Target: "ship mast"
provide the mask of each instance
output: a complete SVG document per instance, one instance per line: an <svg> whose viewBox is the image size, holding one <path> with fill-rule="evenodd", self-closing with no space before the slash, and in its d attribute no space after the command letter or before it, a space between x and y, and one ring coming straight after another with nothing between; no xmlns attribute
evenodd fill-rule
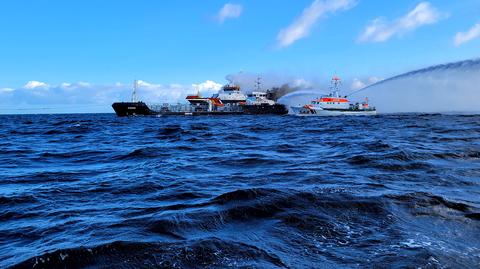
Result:
<svg viewBox="0 0 480 269"><path fill-rule="evenodd" d="M197 92L197 96L200 97L200 89L199 85L194 86L196 87Z"/></svg>
<svg viewBox="0 0 480 269"><path fill-rule="evenodd" d="M134 80L133 88L132 93L132 100L130 100L134 103L137 102L137 97L136 93L138 88L138 80Z"/></svg>
<svg viewBox="0 0 480 269"><path fill-rule="evenodd" d="M341 83L341 78L336 75L334 75L331 82L332 84L332 92L335 97L338 97L339 95L339 90Z"/></svg>
<svg viewBox="0 0 480 269"><path fill-rule="evenodd" d="M255 89L258 93L259 92L261 91L261 87L262 81L261 83L261 78L262 77L258 76L255 83Z"/></svg>

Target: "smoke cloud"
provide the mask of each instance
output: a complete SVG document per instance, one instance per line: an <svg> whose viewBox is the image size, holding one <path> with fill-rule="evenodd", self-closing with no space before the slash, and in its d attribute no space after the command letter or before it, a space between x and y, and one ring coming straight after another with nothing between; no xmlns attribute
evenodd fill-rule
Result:
<svg viewBox="0 0 480 269"><path fill-rule="evenodd" d="M300 78L289 75L277 73L256 74L252 73L239 72L239 73L227 75L226 80L233 84L239 85L244 93L245 92L260 91L269 93L268 98L277 101L282 97L290 93L304 89L314 88L317 83L313 80L308 80L304 78ZM260 81L260 90L257 86L257 81Z"/></svg>

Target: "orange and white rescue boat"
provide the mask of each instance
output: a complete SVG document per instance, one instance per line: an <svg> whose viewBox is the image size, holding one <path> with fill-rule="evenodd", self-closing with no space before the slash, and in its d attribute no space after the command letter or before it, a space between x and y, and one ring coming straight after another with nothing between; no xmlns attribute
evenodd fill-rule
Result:
<svg viewBox="0 0 480 269"><path fill-rule="evenodd" d="M332 89L331 93L311 101L311 103L303 106L291 107L293 113L298 116L328 116L351 115L376 115L377 113L376 108L369 106L368 99L366 97L364 102L352 104L347 98L347 96L339 96L339 88L341 84L341 79L335 75L332 79Z"/></svg>

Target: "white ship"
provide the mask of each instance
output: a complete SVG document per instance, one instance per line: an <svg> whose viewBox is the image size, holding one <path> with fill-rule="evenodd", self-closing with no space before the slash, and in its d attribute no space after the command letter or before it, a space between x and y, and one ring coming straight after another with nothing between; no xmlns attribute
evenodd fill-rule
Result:
<svg viewBox="0 0 480 269"><path fill-rule="evenodd" d="M298 116L328 116L351 115L376 115L377 113L375 107L370 107L366 97L364 102L360 103L351 104L347 97L348 96L339 96L339 88L341 84L341 79L335 75L332 79L331 93L315 100L311 101L311 103L303 106L290 107L293 113Z"/></svg>

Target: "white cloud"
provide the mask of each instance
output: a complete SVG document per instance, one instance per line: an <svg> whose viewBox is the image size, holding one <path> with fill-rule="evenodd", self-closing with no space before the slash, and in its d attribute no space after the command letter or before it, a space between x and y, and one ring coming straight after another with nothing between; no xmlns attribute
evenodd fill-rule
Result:
<svg viewBox="0 0 480 269"><path fill-rule="evenodd" d="M422 26L436 23L444 16L427 2L420 2L414 9L404 16L395 20L390 22L382 18L377 18L367 26L359 38L359 42L384 42L395 36L399 36L407 32L413 31Z"/></svg>
<svg viewBox="0 0 480 269"><path fill-rule="evenodd" d="M49 85L45 83L37 81L31 81L23 87L16 89L4 88L0 88L0 94L3 94L0 103L16 104L20 101L30 104L60 104L64 105L71 104L98 104L105 105L107 110L112 102L130 100L132 91L132 84L115 83L103 85L80 82L72 83L66 82L56 85ZM201 91L205 96L209 96L221 89L222 85L211 80L208 80L202 83L186 85L178 84L172 84L164 85L138 80L139 87L137 93L138 99L150 103L162 103L167 102L171 103L186 102L185 97L190 94L196 93L195 85L199 87ZM36 90L31 89L48 89L48 91ZM4 96L11 96L7 98ZM7 95L6 93L12 93Z"/></svg>
<svg viewBox="0 0 480 269"><path fill-rule="evenodd" d="M28 108L41 107L48 107L55 111L58 109L67 109L62 111L76 112L80 111L85 112L112 112L111 105L113 102L130 100L132 91L132 83L93 84L85 82L70 83L66 82L56 85L48 85L39 81L27 83L29 87L13 88L0 88L0 106L18 107L23 106ZM183 85L179 84L172 84L164 85L143 81L139 81L139 87L137 93L138 99L148 103L156 104L167 103L186 103L185 97L190 94L197 93L192 84ZM202 95L207 97L216 92L222 85L210 80L204 82L197 84L203 88ZM45 87L48 86L48 90L38 90L38 87Z"/></svg>
<svg viewBox="0 0 480 269"><path fill-rule="evenodd" d="M480 37L480 23L477 23L466 32L460 32L455 35L454 39L454 43L456 46L460 46L461 45L477 38Z"/></svg>
<svg viewBox="0 0 480 269"><path fill-rule="evenodd" d="M71 83L63 82L65 83L61 83L60 87L63 89L67 89L71 87L73 85Z"/></svg>
<svg viewBox="0 0 480 269"><path fill-rule="evenodd" d="M383 78L378 77L372 76L374 77L370 77L369 76L368 81L370 85L373 84L374 84L383 80L385 79Z"/></svg>
<svg viewBox="0 0 480 269"><path fill-rule="evenodd" d="M65 90L69 90L81 88L88 88L92 86L90 83L86 82L83 82L82 81L75 83L71 83L65 82L60 84L59 87Z"/></svg>
<svg viewBox="0 0 480 269"><path fill-rule="evenodd" d="M35 81L30 81L23 87L26 89L35 89L39 88L46 89L50 87L49 85L43 82Z"/></svg>
<svg viewBox="0 0 480 269"><path fill-rule="evenodd" d="M311 82L306 80L307 79L301 78L299 78L294 80L291 86L294 88L300 88L304 89L312 87L314 85Z"/></svg>
<svg viewBox="0 0 480 269"><path fill-rule="evenodd" d="M86 88L91 87L91 84L87 82L83 82L82 81L75 83L80 87Z"/></svg>
<svg viewBox="0 0 480 269"><path fill-rule="evenodd" d="M243 7L242 5L227 3L222 8L216 16L219 22L222 23L226 20L228 19L232 19L240 17L243 11Z"/></svg>
<svg viewBox="0 0 480 269"><path fill-rule="evenodd" d="M351 84L350 89L353 90L357 90L362 89L369 86L374 84L383 80L383 78L372 76L373 77L369 77L366 81L363 81L357 78L354 78Z"/></svg>
<svg viewBox="0 0 480 269"><path fill-rule="evenodd" d="M199 84L192 84L192 87L197 90L201 92L204 91L219 91L222 87L223 85L210 80L208 80L204 82Z"/></svg>
<svg viewBox="0 0 480 269"><path fill-rule="evenodd" d="M289 46L298 40L307 37L309 34L311 29L319 19L324 15L338 11L348 10L349 9L356 5L356 0L315 0L310 6L306 8L300 16L290 25L286 28L281 30L277 36L277 40L279 48L284 48Z"/></svg>
<svg viewBox="0 0 480 269"><path fill-rule="evenodd" d="M0 93L7 93L15 91L15 89L11 88L0 88Z"/></svg>
<svg viewBox="0 0 480 269"><path fill-rule="evenodd" d="M154 90L163 88L164 87L160 84L155 84L147 82L142 80L138 80L137 83L139 88L143 88L149 90Z"/></svg>
<svg viewBox="0 0 480 269"><path fill-rule="evenodd" d="M367 86L366 85L363 81L362 81L356 78L355 78L352 83L350 88L353 90L356 90L361 89Z"/></svg>
<svg viewBox="0 0 480 269"><path fill-rule="evenodd" d="M176 84L165 85L150 83L145 81L139 80L138 83L139 89L137 95L143 100L150 102L184 102L187 95L196 93L199 90L207 96L217 92L221 89L223 85L210 80L197 84L186 85Z"/></svg>

